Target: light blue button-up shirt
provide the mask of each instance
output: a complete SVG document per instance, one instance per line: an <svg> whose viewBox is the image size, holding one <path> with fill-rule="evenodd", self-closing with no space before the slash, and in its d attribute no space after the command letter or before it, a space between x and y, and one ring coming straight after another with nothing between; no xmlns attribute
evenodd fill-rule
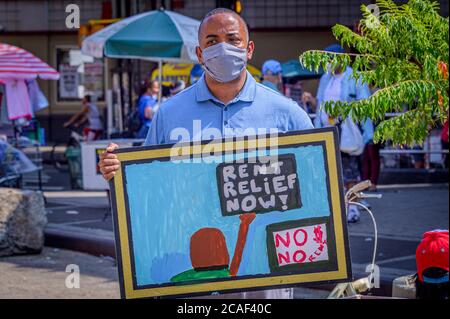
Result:
<svg viewBox="0 0 450 319"><path fill-rule="evenodd" d="M161 105L153 120L144 145L167 144L192 141L207 140L226 137L262 134L309 129L313 128L312 122L304 110L294 101L256 82L251 74L247 72L247 78L243 88L234 99L225 105L212 95L207 86L204 75L195 84L169 99Z"/></svg>

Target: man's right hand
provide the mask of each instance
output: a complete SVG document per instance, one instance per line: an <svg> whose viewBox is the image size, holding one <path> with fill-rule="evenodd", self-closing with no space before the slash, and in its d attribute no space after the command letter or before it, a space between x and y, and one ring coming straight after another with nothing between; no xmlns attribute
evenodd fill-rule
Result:
<svg viewBox="0 0 450 319"><path fill-rule="evenodd" d="M110 143L106 149L100 156L99 167L104 179L108 181L113 178L116 172L120 167L120 162L117 157L117 155L112 153L112 152L120 146L116 145L118 144Z"/></svg>

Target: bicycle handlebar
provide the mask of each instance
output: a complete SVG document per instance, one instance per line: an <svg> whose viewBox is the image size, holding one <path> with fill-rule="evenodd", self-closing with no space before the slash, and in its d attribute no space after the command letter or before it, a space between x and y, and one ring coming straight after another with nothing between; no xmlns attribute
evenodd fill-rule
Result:
<svg viewBox="0 0 450 319"><path fill-rule="evenodd" d="M348 193L356 193L360 192L369 188L372 184L370 180L365 180L355 185L351 188L349 189Z"/></svg>
<svg viewBox="0 0 450 319"><path fill-rule="evenodd" d="M382 198L382 194L372 194L362 193L362 192L357 195L358 198L373 198L380 199Z"/></svg>

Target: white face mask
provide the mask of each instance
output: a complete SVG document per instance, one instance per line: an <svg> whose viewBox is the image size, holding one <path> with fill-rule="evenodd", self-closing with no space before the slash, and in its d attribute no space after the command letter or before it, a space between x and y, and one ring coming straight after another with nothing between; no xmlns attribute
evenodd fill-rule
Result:
<svg viewBox="0 0 450 319"><path fill-rule="evenodd" d="M247 63L247 50L245 49L239 48L225 42L222 42L204 49L202 52L203 62L203 68L212 78L218 82L225 83L235 80L245 68Z"/></svg>

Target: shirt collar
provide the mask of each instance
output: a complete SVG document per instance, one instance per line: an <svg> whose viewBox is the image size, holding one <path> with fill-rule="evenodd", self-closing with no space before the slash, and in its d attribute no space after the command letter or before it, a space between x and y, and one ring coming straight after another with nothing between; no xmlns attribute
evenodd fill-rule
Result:
<svg viewBox="0 0 450 319"><path fill-rule="evenodd" d="M243 87L236 97L230 102L228 104L234 103L238 101L253 102L255 97L256 85L256 81L250 73L247 71L247 77L245 83ZM207 86L205 78L205 74L203 74L196 84L196 98L197 102L207 101L210 100L223 104L223 103L218 100L210 91Z"/></svg>

